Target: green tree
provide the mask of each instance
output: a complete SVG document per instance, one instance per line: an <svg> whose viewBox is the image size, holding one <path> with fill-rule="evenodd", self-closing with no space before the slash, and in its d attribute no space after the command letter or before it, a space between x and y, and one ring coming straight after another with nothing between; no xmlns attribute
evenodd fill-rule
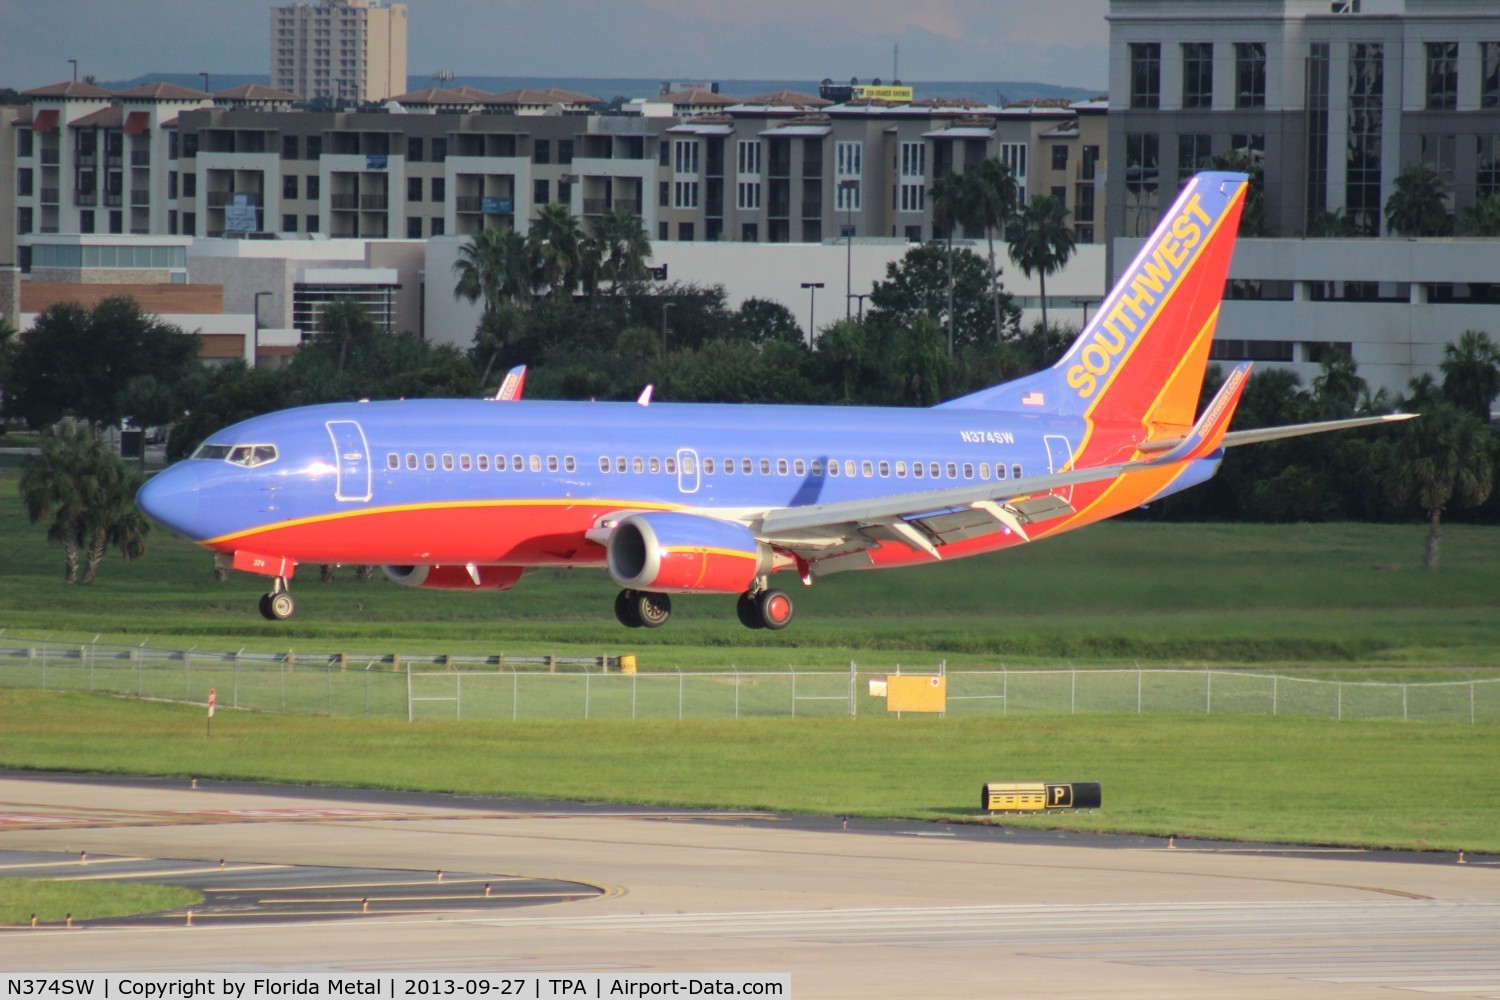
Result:
<svg viewBox="0 0 1500 1000"><path fill-rule="evenodd" d="M737 338L756 343L776 341L801 345L804 341L804 333L790 309L780 302L752 297L745 300L736 312L733 327L734 334Z"/></svg>
<svg viewBox="0 0 1500 1000"><path fill-rule="evenodd" d="M1415 507L1426 514L1429 525L1423 561L1429 572L1438 570L1442 514L1450 507L1471 507L1484 503L1492 491L1495 472L1495 436L1479 417L1447 404L1438 404L1424 411L1419 419L1410 422L1397 442L1394 455L1382 483L1388 499L1396 509Z"/></svg>
<svg viewBox="0 0 1500 1000"><path fill-rule="evenodd" d="M338 300L324 306L319 318L318 329L322 336L338 344L337 373L343 375L350 350L369 343L376 333L376 326L368 311L360 304L351 300Z"/></svg>
<svg viewBox="0 0 1500 1000"><path fill-rule="evenodd" d="M203 440L216 431L252 417L284 408L291 404L287 391L287 379L282 371L262 367L250 368L241 360L213 368L203 367L186 383L183 392L186 411L172 425L167 444L166 458L173 462L191 454Z"/></svg>
<svg viewBox="0 0 1500 1000"><path fill-rule="evenodd" d="M1368 386L1365 380L1357 374L1357 366L1349 352L1337 349L1330 349L1320 362L1320 374L1313 379L1312 386L1313 394L1321 419L1341 419L1353 417L1362 394L1368 394Z"/></svg>
<svg viewBox="0 0 1500 1000"><path fill-rule="evenodd" d="M68 414L99 426L119 424L139 403L133 381L144 376L153 379L163 397L161 410L174 411L179 387L198 367L199 339L142 312L133 298L117 297L104 300L91 310L69 301L46 308L11 355L7 382L3 385L8 414L23 418L33 426L48 426Z"/></svg>
<svg viewBox="0 0 1500 1000"><path fill-rule="evenodd" d="M531 295L531 282L536 266L526 239L512 229L485 229L475 234L460 247L453 268L457 279L453 294L472 303L482 301L485 312L496 309L501 303L523 301Z"/></svg>
<svg viewBox="0 0 1500 1000"><path fill-rule="evenodd" d="M1457 228L1459 235L1481 237L1489 237L1500 236L1500 193L1478 197L1472 206L1467 206L1460 211Z"/></svg>
<svg viewBox="0 0 1500 1000"><path fill-rule="evenodd" d="M1244 150L1235 149L1210 159L1210 166L1215 170L1247 174L1247 189L1237 234L1243 238L1266 237L1274 235L1274 229L1270 224L1265 202L1264 168L1261 161Z"/></svg>
<svg viewBox="0 0 1500 1000"><path fill-rule="evenodd" d="M117 546L127 561L143 555L150 526L133 503L141 482L140 474L131 470L81 422L66 419L42 432L38 453L26 458L18 486L32 524L49 519L48 540L63 546L65 583L92 583L109 545Z"/></svg>
<svg viewBox="0 0 1500 1000"><path fill-rule="evenodd" d="M602 250L602 278L610 282L610 292L612 296L644 280L649 274L647 262L652 256L652 248L640 217L627 209L615 208L606 213L595 225L594 240Z"/></svg>
<svg viewBox="0 0 1500 1000"><path fill-rule="evenodd" d="M1447 401L1461 410L1472 414L1488 422L1493 401L1500 392L1500 350L1484 331L1468 330L1461 334L1458 342L1445 345L1440 369L1443 373L1442 392Z"/></svg>
<svg viewBox="0 0 1500 1000"><path fill-rule="evenodd" d="M964 182L961 176L949 170L937 177L927 194L931 201L934 223L943 233L946 246L947 278L947 305L944 324L947 336L947 353L949 358L954 357L955 333L953 326L955 286L953 240L955 228L966 218L971 216L972 186Z"/></svg>
<svg viewBox="0 0 1500 1000"><path fill-rule="evenodd" d="M1356 236L1353 224L1348 218L1342 206L1330 211L1320 211L1313 214L1308 223L1307 236L1311 238L1340 238Z"/></svg>
<svg viewBox="0 0 1500 1000"><path fill-rule="evenodd" d="M998 264L995 246L995 234L1004 230L1015 216L1018 190L1015 180L1007 166L997 158L991 157L966 170L962 178L971 190L965 205L969 212L967 221L984 229L988 247L988 258L995 327L995 343L1002 342L1005 332L1001 304L1000 268Z"/></svg>
<svg viewBox="0 0 1500 1000"><path fill-rule="evenodd" d="M1425 237L1447 235L1453 231L1453 220L1446 207L1442 183L1437 173L1423 164L1410 164L1402 170L1395 181L1395 188L1385 204L1385 213L1388 229L1405 236Z"/></svg>
<svg viewBox="0 0 1500 1000"><path fill-rule="evenodd" d="M540 283L546 286L549 294L555 297L562 293L570 293L581 278L585 237L577 218L572 215L567 205L554 202L541 206L531 226L527 239L538 268Z"/></svg>
<svg viewBox="0 0 1500 1000"><path fill-rule="evenodd" d="M967 249L956 249L952 255L954 293L951 317L943 311L944 297L940 291L945 285L949 257L941 246L923 245L911 248L900 260L887 263L885 280L875 282L871 292L866 321L899 329L911 327L919 317L931 318L952 329L955 346L961 349L993 341L991 310L991 285L987 265L978 255ZM1018 327L1020 311L1009 294L1001 292L1001 305L1007 334L1013 334Z"/></svg>
<svg viewBox="0 0 1500 1000"><path fill-rule="evenodd" d="M1035 196L1016 218L1011 228L1009 244L1011 258L1028 278L1035 272L1039 276L1041 297L1043 326L1047 326L1047 312L1045 278L1065 266L1071 257L1075 246L1073 234L1067 223L1068 211L1062 203L1048 196Z"/></svg>

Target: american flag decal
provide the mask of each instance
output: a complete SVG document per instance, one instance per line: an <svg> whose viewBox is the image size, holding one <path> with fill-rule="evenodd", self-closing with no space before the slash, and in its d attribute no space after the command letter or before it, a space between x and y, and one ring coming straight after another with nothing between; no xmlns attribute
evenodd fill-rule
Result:
<svg viewBox="0 0 1500 1000"><path fill-rule="evenodd" d="M1022 397L1021 401L1022 405L1039 407L1045 405L1045 399L1044 394L1040 391L1033 391Z"/></svg>

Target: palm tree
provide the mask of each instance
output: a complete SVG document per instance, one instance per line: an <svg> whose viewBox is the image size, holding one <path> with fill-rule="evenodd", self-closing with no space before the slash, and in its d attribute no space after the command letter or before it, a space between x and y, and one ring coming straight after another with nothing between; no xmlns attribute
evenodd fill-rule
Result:
<svg viewBox="0 0 1500 1000"><path fill-rule="evenodd" d="M542 206L532 224L527 240L537 264L542 283L548 287L549 293L555 295L562 289L571 289L576 284L580 274L584 236L577 218L572 215L567 205L555 202Z"/></svg>
<svg viewBox="0 0 1500 1000"><path fill-rule="evenodd" d="M1443 373L1442 393L1449 402L1460 409L1474 414L1482 420L1488 421L1492 404L1500 390L1500 350L1484 331L1468 330L1460 335L1458 343L1445 345L1440 366Z"/></svg>
<svg viewBox="0 0 1500 1000"><path fill-rule="evenodd" d="M1453 220L1447 209L1441 181L1437 173L1423 164L1411 164L1404 168L1395 181L1395 189L1386 203L1385 212L1388 228L1401 235L1421 237L1445 235L1452 232Z"/></svg>
<svg viewBox="0 0 1500 1000"><path fill-rule="evenodd" d="M1368 393L1368 384L1357 372L1357 366L1349 352L1333 348L1324 357L1320 366L1320 374L1312 380L1313 395L1324 419L1341 419L1353 416L1362 393Z"/></svg>
<svg viewBox="0 0 1500 1000"><path fill-rule="evenodd" d="M493 310L502 302L520 300L531 293L531 276L535 269L526 239L512 229L485 229L475 234L461 247L453 267L458 279L454 289L454 296L472 302L483 300L485 311Z"/></svg>
<svg viewBox="0 0 1500 1000"><path fill-rule="evenodd" d="M995 232L1004 230L1016 213L1017 185L1007 166L997 158L992 157L966 170L962 177L971 189L966 206L972 215L966 221L984 228L988 245L992 300L994 309L996 342L1001 341L1003 327L1000 300L1000 274L995 251Z"/></svg>
<svg viewBox="0 0 1500 1000"><path fill-rule="evenodd" d="M960 221L970 215L968 204L971 196L971 189L960 176L950 171L944 171L934 182L928 193L932 201L934 223L945 232L947 263L947 307L946 311L947 353L949 358L953 358L954 340L953 305L954 293L953 254L953 231Z"/></svg>
<svg viewBox="0 0 1500 1000"><path fill-rule="evenodd" d="M643 280L648 275L647 260L652 256L652 249L639 215L626 209L615 208L604 215L595 225L595 240L602 250L602 277L611 282L611 295L616 295L622 287Z"/></svg>
<svg viewBox="0 0 1500 1000"><path fill-rule="evenodd" d="M39 452L25 461L18 486L32 524L50 518L47 540L63 545L66 583L92 582L108 545L117 544L128 561L145 553L144 538L151 528L134 506L134 494L141 481L98 439L93 436L85 424L67 419L42 433ZM80 557L87 553L87 570L80 574Z"/></svg>
<svg viewBox="0 0 1500 1000"><path fill-rule="evenodd" d="M1472 236L1500 236L1500 193L1479 197L1474 204L1461 210L1457 229L1461 235Z"/></svg>
<svg viewBox="0 0 1500 1000"><path fill-rule="evenodd" d="M1016 218L1010 234L1009 247L1011 258L1028 278L1036 271L1040 281L1043 329L1047 329L1047 316L1045 278L1065 265L1071 257L1075 244L1071 229L1067 225L1068 210L1062 203L1048 196L1036 196Z"/></svg>
<svg viewBox="0 0 1500 1000"><path fill-rule="evenodd" d="M1446 404L1437 404L1411 423L1397 445L1394 458L1382 482L1388 499L1397 509L1414 505L1426 513L1429 523L1423 562L1429 571L1438 570L1442 512L1450 506L1469 507L1484 503L1492 492L1495 469L1495 436L1480 418Z"/></svg>
<svg viewBox="0 0 1500 1000"><path fill-rule="evenodd" d="M364 306L352 300L338 300L324 306L317 325L321 334L338 338L339 352L337 370L339 374L343 374L350 346L356 342L368 339L375 333L375 324Z"/></svg>

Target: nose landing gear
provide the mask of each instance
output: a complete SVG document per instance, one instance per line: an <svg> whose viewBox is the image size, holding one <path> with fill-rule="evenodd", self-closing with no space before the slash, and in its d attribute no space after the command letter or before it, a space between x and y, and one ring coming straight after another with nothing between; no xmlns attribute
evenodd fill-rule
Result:
<svg viewBox="0 0 1500 1000"><path fill-rule="evenodd" d="M795 610L791 597L782 590L768 589L757 592L747 592L738 598L736 609L740 622L748 628L778 630L785 628L792 620Z"/></svg>
<svg viewBox="0 0 1500 1000"><path fill-rule="evenodd" d="M281 621L291 618L295 611L295 602L289 591L285 577L277 577L274 581L272 590L260 598L259 605L260 614L267 620Z"/></svg>

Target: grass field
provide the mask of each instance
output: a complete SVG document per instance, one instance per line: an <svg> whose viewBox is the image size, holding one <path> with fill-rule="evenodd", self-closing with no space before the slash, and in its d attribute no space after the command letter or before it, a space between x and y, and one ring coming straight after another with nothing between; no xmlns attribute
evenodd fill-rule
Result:
<svg viewBox="0 0 1500 1000"><path fill-rule="evenodd" d="M76 921L162 911L195 905L203 899L201 893L181 887L113 882L56 881L10 878L0 880L0 924L26 924L34 915L39 923L60 923L70 916Z"/></svg>
<svg viewBox="0 0 1500 1000"><path fill-rule="evenodd" d="M601 571L540 571L510 592L475 594L416 591L378 580L360 585L348 569L332 584L320 584L312 567L294 581L300 611L290 623L265 623L255 610L265 582L240 573L228 584L213 583L209 554L158 529L147 557L128 565L112 554L93 587L68 587L61 582L61 552L25 521L12 472L0 473L0 538L5 539L5 573L0 578L0 626L13 634L88 640L99 633L138 644L228 649L596 655L636 652L643 669L846 667L851 657L867 667L948 662L950 666L1086 662L1213 662L1335 667L1500 667L1500 631L1494 627L1500 528L1457 525L1446 530L1442 573L1421 570L1423 525L1186 525L1111 522L1006 554L886 573L852 573L792 588L800 616L785 633L751 632L736 624L730 597L678 597L672 622L661 630L626 630L615 624L610 607L616 588Z"/></svg>
<svg viewBox="0 0 1500 1000"><path fill-rule="evenodd" d="M1079 830L1500 853L1500 726L1181 716L1028 717L1004 719L816 719L709 722L622 721L497 723L412 723L234 713L221 715L207 738L201 709L83 695L0 691L0 767L234 778L297 783L674 805L769 809L819 814L978 820L980 785L989 780L1097 780L1104 786L1102 811L1047 819L1003 818L1007 825L1067 826Z"/></svg>

